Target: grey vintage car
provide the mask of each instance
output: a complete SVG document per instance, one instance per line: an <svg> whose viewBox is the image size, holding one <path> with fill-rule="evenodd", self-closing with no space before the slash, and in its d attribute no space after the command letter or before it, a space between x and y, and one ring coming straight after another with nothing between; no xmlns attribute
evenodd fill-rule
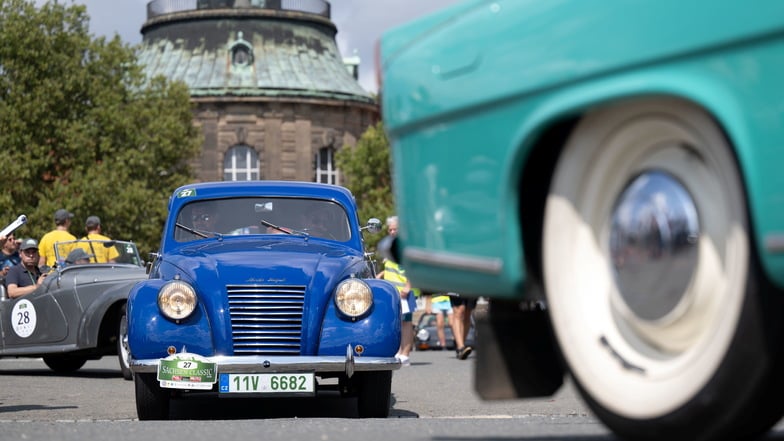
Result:
<svg viewBox="0 0 784 441"><path fill-rule="evenodd" d="M143 262L134 243L125 241L104 241L83 240L70 242L58 242L55 247L58 264L52 269L41 286L33 293L14 299L7 298L4 289L0 291L0 357L42 357L47 366L56 372L65 373L76 371L83 366L88 359L98 359L105 355L117 355L124 378L130 380L132 375L128 365L126 303L131 287L139 281L147 277ZM112 248L113 262L99 263L70 264L66 262L66 252L77 247L89 250Z"/></svg>

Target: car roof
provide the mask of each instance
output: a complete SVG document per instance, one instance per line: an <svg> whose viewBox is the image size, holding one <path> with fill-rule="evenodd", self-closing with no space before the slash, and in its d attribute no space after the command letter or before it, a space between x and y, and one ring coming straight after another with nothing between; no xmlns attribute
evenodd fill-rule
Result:
<svg viewBox="0 0 784 441"><path fill-rule="evenodd" d="M181 186L173 192L170 201L170 209L177 208L184 203L196 199L202 199L243 196L296 196L320 198L333 200L353 209L355 205L353 196L349 190L344 187L335 185L310 182L292 181L220 181L218 182L209 182L197 183Z"/></svg>

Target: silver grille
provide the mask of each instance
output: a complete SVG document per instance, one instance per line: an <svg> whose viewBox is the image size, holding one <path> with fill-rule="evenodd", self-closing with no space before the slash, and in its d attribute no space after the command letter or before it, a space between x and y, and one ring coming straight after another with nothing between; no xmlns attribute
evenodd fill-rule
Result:
<svg viewBox="0 0 784 441"><path fill-rule="evenodd" d="M302 321L306 286L228 285L227 289L231 319L234 350L235 355L265 354L270 355L293 355L300 354Z"/></svg>

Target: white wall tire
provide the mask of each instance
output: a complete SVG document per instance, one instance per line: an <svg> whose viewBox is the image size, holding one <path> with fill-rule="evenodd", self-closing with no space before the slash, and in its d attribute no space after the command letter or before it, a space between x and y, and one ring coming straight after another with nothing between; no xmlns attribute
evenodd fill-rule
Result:
<svg viewBox="0 0 784 441"><path fill-rule="evenodd" d="M133 379L133 373L130 367L130 349L128 343L128 330L126 305L122 305L119 315L117 338L116 344L119 364L122 375L124 379L129 381Z"/></svg>
<svg viewBox="0 0 784 441"><path fill-rule="evenodd" d="M728 385L715 384L715 376L729 361L747 300L747 285L754 272L750 267L751 258L744 192L731 149L716 123L698 107L677 99L657 98L619 104L592 112L580 121L564 148L555 171L546 205L543 236L543 268L550 314L561 351L582 394L604 422L625 436L643 438L652 427L640 423L650 422L675 428L700 415L691 413L692 403L707 391L718 394L709 405L721 406L720 400L734 398L720 395L733 389ZM612 217L622 193L636 177L652 171L663 172L689 192L700 224L698 239L694 245L694 266L689 271L690 277L668 313L654 319L642 318L625 299L610 245Z"/></svg>

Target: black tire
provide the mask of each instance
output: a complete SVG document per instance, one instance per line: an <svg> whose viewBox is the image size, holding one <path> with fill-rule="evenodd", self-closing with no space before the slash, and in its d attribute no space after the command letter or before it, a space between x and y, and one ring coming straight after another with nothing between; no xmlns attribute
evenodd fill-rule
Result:
<svg viewBox="0 0 784 441"><path fill-rule="evenodd" d="M126 305L122 305L120 312L120 317L118 321L117 348L118 360L122 375L125 380L133 380L133 374L130 368L130 350L128 344L128 325L127 320Z"/></svg>
<svg viewBox="0 0 784 441"><path fill-rule="evenodd" d="M358 394L357 398L358 414L360 418L388 418L390 411L392 371L375 371L373 372L362 372L355 374L357 377Z"/></svg>
<svg viewBox="0 0 784 441"><path fill-rule="evenodd" d="M757 261L749 225L744 188L731 146L714 120L696 105L672 98L653 98L606 107L584 117L566 143L553 177L544 218L543 262L548 308L563 357L582 396L596 415L616 433L629 440L699 440L748 439L765 432L783 415L782 379L782 294L766 282Z"/></svg>
<svg viewBox="0 0 784 441"><path fill-rule="evenodd" d="M136 407L139 420L169 420L170 401L171 399L169 392L161 388L155 374L144 374L138 373L134 375Z"/></svg>
<svg viewBox="0 0 784 441"><path fill-rule="evenodd" d="M44 363L55 372L63 374L72 373L81 368L87 361L85 358L78 357L58 356L43 357Z"/></svg>

